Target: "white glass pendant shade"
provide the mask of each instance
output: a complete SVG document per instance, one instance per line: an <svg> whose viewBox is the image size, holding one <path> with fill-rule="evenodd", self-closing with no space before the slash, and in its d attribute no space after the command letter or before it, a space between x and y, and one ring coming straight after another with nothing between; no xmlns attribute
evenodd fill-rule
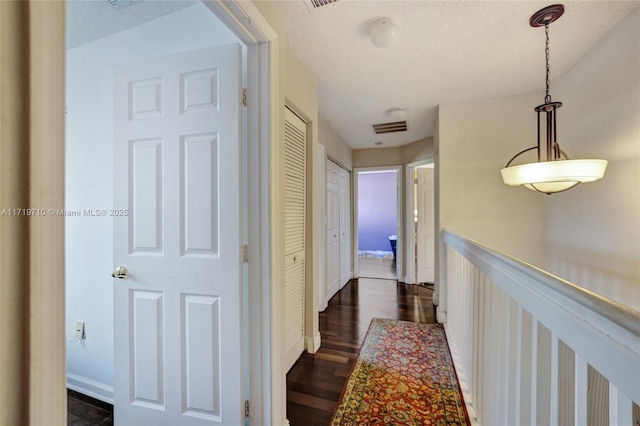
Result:
<svg viewBox="0 0 640 426"><path fill-rule="evenodd" d="M554 4L541 9L532 15L529 24L533 27L545 27L546 89L544 103L533 108L538 114L537 129L537 145L520 152L509 160L506 167L500 170L505 185L520 186L539 192L549 194L565 191L572 188L581 183L593 182L602 178L606 170L608 161L599 159L587 159L569 160L567 155L560 147L557 141L557 123L556 110L562 106L562 102L552 101L550 93L550 76L549 25L562 16L564 12L564 6L560 4ZM538 162L513 166L509 165L521 155L533 150L537 153ZM540 143L542 135L546 136L545 144ZM540 161L544 153L548 161ZM541 126L542 117L545 122L545 127ZM542 147L546 148L543 153Z"/></svg>
<svg viewBox="0 0 640 426"><path fill-rule="evenodd" d="M606 160L596 159L580 159L576 160L559 160L518 165L504 168L500 171L505 184L513 186L523 186L529 189L549 194L557 192L561 192L571 188L580 183L586 183L595 181L603 177L608 163Z"/></svg>
<svg viewBox="0 0 640 426"><path fill-rule="evenodd" d="M397 26L390 22L388 18L384 18L375 22L372 27L370 33L370 37L373 44L377 47L382 48L386 48L391 46L394 42L397 36L398 28Z"/></svg>

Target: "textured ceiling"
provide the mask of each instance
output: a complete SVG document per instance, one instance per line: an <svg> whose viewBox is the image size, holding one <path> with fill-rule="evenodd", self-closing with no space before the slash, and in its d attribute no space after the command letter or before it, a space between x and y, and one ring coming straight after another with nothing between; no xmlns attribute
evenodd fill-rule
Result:
<svg viewBox="0 0 640 426"><path fill-rule="evenodd" d="M437 105L544 91L544 29L529 27L529 17L536 11L552 3L548 1L472 1L342 0L312 11L302 0L289 0L286 5L287 37L293 49L314 74L319 84L319 112L351 148L373 148L376 141L384 143L381 147L400 146L432 135ZM638 5L639 1L565 1L565 14L550 27L552 79L557 79ZM380 50L371 43L368 34L371 23L382 17L388 17L400 27L396 46ZM407 109L408 132L388 135L374 135L371 124L393 120L386 112L396 105Z"/></svg>
<svg viewBox="0 0 640 426"><path fill-rule="evenodd" d="M182 0L176 1L154 0L122 0L123 7L112 7L107 0L67 0L67 48L69 49L145 23L197 3L197 1L190 1Z"/></svg>
<svg viewBox="0 0 640 426"><path fill-rule="evenodd" d="M312 11L305 0L286 0L287 41L319 82L319 112L351 148L372 148L375 142L382 142L381 148L403 145L432 135L437 105L536 92L544 90L544 29L530 27L528 21L533 12L553 2L547 1L502 1L342 0ZM551 79L557 79L637 6L640 1L565 1L565 14L551 26ZM68 0L67 5L67 47L71 48L137 26L196 3L185 0L122 0L129 5L116 9L105 0ZM376 48L370 41L368 35L371 24L381 17L388 17L400 27L396 46L385 49ZM397 106L407 109L408 132L376 136L371 124L394 121L387 111Z"/></svg>

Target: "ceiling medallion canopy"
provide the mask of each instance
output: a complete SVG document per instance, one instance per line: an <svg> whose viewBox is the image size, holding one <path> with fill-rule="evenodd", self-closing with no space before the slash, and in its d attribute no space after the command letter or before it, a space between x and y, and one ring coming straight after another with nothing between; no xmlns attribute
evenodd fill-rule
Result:
<svg viewBox="0 0 640 426"><path fill-rule="evenodd" d="M599 159L587 159L571 160L568 156L560 147L557 141L557 125L556 110L562 106L562 102L553 102L550 95L549 36L549 25L560 17L564 12L564 5L556 4L544 8L533 14L529 22L532 27L545 27L546 42L545 46L546 68L546 95L543 104L539 105L534 108L538 115L537 126L537 145L521 151L511 158L501 172L504 184L515 186L521 186L539 192L549 194L565 191L574 187L581 183L593 182L603 177L607 166L607 161ZM534 149L537 153L537 162L519 165L510 165L521 155ZM541 116L546 121L545 132L545 160L542 162L541 133Z"/></svg>

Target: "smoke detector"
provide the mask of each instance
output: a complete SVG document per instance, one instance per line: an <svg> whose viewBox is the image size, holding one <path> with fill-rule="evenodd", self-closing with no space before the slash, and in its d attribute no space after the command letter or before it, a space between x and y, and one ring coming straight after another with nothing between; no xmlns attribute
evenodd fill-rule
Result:
<svg viewBox="0 0 640 426"><path fill-rule="evenodd" d="M399 27L391 22L390 18L386 17L380 19L373 23L370 30L370 37L372 44L379 48L388 48L396 43Z"/></svg>
<svg viewBox="0 0 640 426"><path fill-rule="evenodd" d="M406 110L402 108L398 107L392 107L388 112L389 115L394 119L398 121L403 121L406 117Z"/></svg>

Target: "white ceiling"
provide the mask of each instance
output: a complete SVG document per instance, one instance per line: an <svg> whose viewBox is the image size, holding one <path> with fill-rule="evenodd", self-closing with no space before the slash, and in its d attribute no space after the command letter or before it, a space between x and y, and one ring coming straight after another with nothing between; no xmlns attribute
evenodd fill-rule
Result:
<svg viewBox="0 0 640 426"><path fill-rule="evenodd" d="M176 1L154 0L122 0L120 7L114 7L106 0L67 0L67 48L69 49L148 22L197 3L195 0L180 0Z"/></svg>
<svg viewBox="0 0 640 426"><path fill-rule="evenodd" d="M290 45L315 76L319 86L319 112L351 148L373 148L376 141L383 142L381 147L400 146L432 135L437 105L544 91L544 28L529 27L529 18L536 11L554 2L547 1L471 1L343 0L311 11L303 0L289 0L286 5L287 35ZM565 1L565 14L550 26L552 81L562 75L640 3L636 1ZM400 28L396 47L382 49L375 47L368 37L371 22L387 16ZM371 124L394 121L386 112L395 105L407 109L408 132L375 136Z"/></svg>
<svg viewBox="0 0 640 426"><path fill-rule="evenodd" d="M553 2L549 1L509 1L343 0L311 11L306 0L285 0L287 37L291 46L319 82L319 112L351 148L373 148L375 142L383 142L382 148L407 144L432 135L437 105L544 91L544 28L530 28L528 22L532 13ZM551 70L553 79L557 79L640 3L636 1L565 1L565 14L551 26ZM71 48L150 21L196 3L185 0L124 0L128 5L119 9L110 6L107 0L68 0L67 5L67 47ZM400 29L396 46L385 49L376 48L367 37L371 23L381 17L389 17ZM386 111L397 106L407 109L408 132L375 136L371 124L394 121Z"/></svg>

